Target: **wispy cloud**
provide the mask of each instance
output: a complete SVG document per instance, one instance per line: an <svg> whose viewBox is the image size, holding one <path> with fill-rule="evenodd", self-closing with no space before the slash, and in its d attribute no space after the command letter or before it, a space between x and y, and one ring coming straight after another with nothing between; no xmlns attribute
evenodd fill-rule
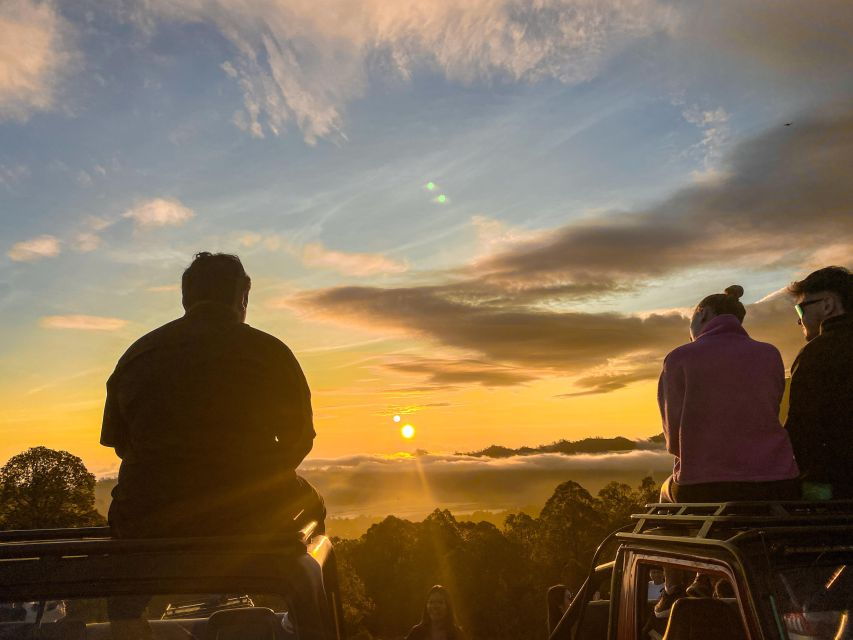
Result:
<svg viewBox="0 0 853 640"><path fill-rule="evenodd" d="M127 325L128 321L119 318L84 315L55 315L53 316L45 316L40 319L40 324L43 328L54 329L96 331L115 331L121 329Z"/></svg>
<svg viewBox="0 0 853 640"><path fill-rule="evenodd" d="M61 250L61 241L53 235L41 235L34 238L14 244L6 254L12 261L34 261L46 258L51 258L60 254Z"/></svg>
<svg viewBox="0 0 853 640"><path fill-rule="evenodd" d="M71 66L77 54L71 45L70 26L61 16L52 2L40 2L28 0L4 0L0 5L0 119L27 120L33 112L53 109L56 105L57 84L62 76Z"/></svg>
<svg viewBox="0 0 853 640"><path fill-rule="evenodd" d="M195 216L195 212L176 199L154 198L132 208L123 213L122 217L132 219L137 227L141 229L169 226L181 226Z"/></svg>
<svg viewBox="0 0 853 640"><path fill-rule="evenodd" d="M328 249L320 243L312 243L303 247L299 252L302 262L307 266L334 270L344 275L359 276L367 276L381 274L394 274L406 272L409 267L406 263L394 260L378 253L363 253L339 251Z"/></svg>
<svg viewBox="0 0 853 640"><path fill-rule="evenodd" d="M169 19L212 22L231 40L239 54L222 65L223 71L239 84L244 93L244 108L234 115L234 124L256 137L279 134L292 123L298 126L307 142L342 133L346 103L364 94L370 69L377 66L405 81L419 64L436 68L454 81L468 83L481 78L528 82L550 77L569 84L593 78L609 57L637 38L668 27L670 12L653 0L545 0L534 4L517 0L473 0L462 3L446 0L404 2L331 0L322 3L257 0L239 3L156 0L148 3L152 11L141 20L149 28L151 15Z"/></svg>
<svg viewBox="0 0 853 640"><path fill-rule="evenodd" d="M535 376L521 368L501 365L468 358L451 359L427 358L410 356L403 358L391 358L382 365L386 369L399 373L413 374L426 378L428 383L437 389L448 388L458 385L478 384L489 387L502 387L516 385L533 380Z"/></svg>

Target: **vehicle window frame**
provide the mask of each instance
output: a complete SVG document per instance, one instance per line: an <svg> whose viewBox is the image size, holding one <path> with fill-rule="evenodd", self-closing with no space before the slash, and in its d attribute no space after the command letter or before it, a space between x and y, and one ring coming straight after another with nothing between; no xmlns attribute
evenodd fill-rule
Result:
<svg viewBox="0 0 853 640"><path fill-rule="evenodd" d="M743 586L739 584L731 564L722 559L706 557L699 558L682 554L656 551L631 551L625 556L620 593L620 599L624 599L625 604L619 612L617 632L614 637L618 640L642 640L639 635L641 630L640 621L641 604L647 606L647 584L637 585L644 565L665 566L688 571L705 571L728 578L733 587L741 621L744 626L747 640L758 640L762 637L761 633L756 631L756 625L745 604Z"/></svg>

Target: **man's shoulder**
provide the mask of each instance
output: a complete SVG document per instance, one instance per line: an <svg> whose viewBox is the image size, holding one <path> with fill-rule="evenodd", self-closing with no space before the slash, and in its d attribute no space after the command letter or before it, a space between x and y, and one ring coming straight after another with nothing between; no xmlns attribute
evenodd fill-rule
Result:
<svg viewBox="0 0 853 640"><path fill-rule="evenodd" d="M823 333L806 343L798 354L792 367L792 372L802 367L808 367L825 368L832 363L841 360L848 363L851 351L849 341L839 340L837 336L831 333Z"/></svg>
<svg viewBox="0 0 853 640"><path fill-rule="evenodd" d="M156 346L164 341L180 327L182 318L178 318L150 331L139 338L131 344L119 360L118 365L121 365L141 353Z"/></svg>
<svg viewBox="0 0 853 640"><path fill-rule="evenodd" d="M295 360L295 356L289 347L280 339L273 335L244 323L239 326L237 330L242 340L260 353L273 357L285 358L289 360Z"/></svg>

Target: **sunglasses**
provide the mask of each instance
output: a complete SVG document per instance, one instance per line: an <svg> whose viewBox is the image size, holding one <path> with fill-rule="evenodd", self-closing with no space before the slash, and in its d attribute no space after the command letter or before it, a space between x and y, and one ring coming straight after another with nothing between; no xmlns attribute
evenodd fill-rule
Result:
<svg viewBox="0 0 853 640"><path fill-rule="evenodd" d="M804 308L812 304L823 301L826 298L821 298L812 300L801 303L794 305L794 308L800 320L802 320L804 315Z"/></svg>

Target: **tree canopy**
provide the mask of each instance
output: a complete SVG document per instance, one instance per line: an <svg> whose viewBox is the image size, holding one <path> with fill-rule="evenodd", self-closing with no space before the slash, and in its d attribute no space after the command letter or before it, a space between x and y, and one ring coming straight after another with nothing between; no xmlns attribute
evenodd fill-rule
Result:
<svg viewBox="0 0 853 640"><path fill-rule="evenodd" d="M9 529L57 528L100 525L105 522L94 506L95 476L88 471L81 459L68 452L53 450L40 445L12 457L0 469L0 528Z"/></svg>
<svg viewBox="0 0 853 640"><path fill-rule="evenodd" d="M587 575L594 550L608 533L628 523L630 514L641 510L644 504L656 501L657 488L652 478L645 478L637 488L613 481L594 496L576 482L566 481L557 487L536 518L525 513L508 514L501 529L490 523L458 520L447 510L436 510L419 524L391 516L373 526L357 540L337 540L336 550L340 562L345 616L354 638L401 638L421 617L427 592L432 584L444 584L450 591L457 617L468 638L511 639L540 638L544 634L546 613L545 596L548 587L559 582L576 589Z"/></svg>

